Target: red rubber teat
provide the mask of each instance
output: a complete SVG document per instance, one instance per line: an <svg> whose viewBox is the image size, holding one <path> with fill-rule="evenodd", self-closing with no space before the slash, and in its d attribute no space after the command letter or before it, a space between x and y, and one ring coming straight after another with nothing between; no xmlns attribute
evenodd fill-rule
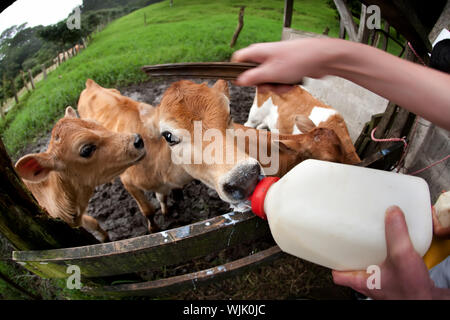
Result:
<svg viewBox="0 0 450 320"><path fill-rule="evenodd" d="M248 199L251 201L251 206L253 213L263 219L267 219L266 214L264 211L264 202L266 194L269 189L271 185L281 179L277 177L265 177L257 184L253 193Z"/></svg>

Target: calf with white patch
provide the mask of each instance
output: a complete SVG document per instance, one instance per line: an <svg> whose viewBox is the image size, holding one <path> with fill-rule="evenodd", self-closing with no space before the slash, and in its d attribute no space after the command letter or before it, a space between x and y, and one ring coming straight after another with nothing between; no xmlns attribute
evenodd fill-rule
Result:
<svg viewBox="0 0 450 320"><path fill-rule="evenodd" d="M343 117L334 109L314 97L301 86L295 86L287 92L279 94L269 90L263 91L257 89L254 101L249 113L248 121L244 125L259 129L268 129L273 132L277 132L281 134L299 134L311 130L316 127L332 129L338 136L343 146L347 163L355 164L360 162L360 159L356 152Z"/></svg>
<svg viewBox="0 0 450 320"><path fill-rule="evenodd" d="M53 128L48 148L45 152L25 155L16 162L15 169L38 202L48 213L52 217L61 219L73 227L81 226L90 231L103 242L109 240L108 235L100 226L97 220L85 214L87 206L96 186L110 181L129 167L139 162L146 154L142 138L138 134L130 133L118 133L107 130L96 122L83 120L78 118L74 109L68 106L64 119L60 119Z"/></svg>

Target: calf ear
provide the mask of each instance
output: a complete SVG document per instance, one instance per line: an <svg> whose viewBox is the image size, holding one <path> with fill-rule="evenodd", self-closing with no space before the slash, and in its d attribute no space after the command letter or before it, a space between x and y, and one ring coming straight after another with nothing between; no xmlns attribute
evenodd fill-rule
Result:
<svg viewBox="0 0 450 320"><path fill-rule="evenodd" d="M75 110L70 106L68 106L65 111L65 117L68 118L78 118L78 116Z"/></svg>
<svg viewBox="0 0 450 320"><path fill-rule="evenodd" d="M159 136L159 130L158 115L157 108L156 108L151 105L144 103L139 103L137 107L138 107L140 119L149 132L149 134L153 137Z"/></svg>
<svg viewBox="0 0 450 320"><path fill-rule="evenodd" d="M296 141L290 140L282 140L284 141L278 140L274 140L276 146L278 143L278 149L280 153L283 153L291 155L296 155L298 152L298 144Z"/></svg>
<svg viewBox="0 0 450 320"><path fill-rule="evenodd" d="M92 86L98 86L98 84L93 80L88 78L86 81L85 86L86 84L86 88L88 88Z"/></svg>
<svg viewBox="0 0 450 320"><path fill-rule="evenodd" d="M316 126L310 118L304 115L296 115L295 118L294 122L298 129L301 133L307 133L314 129Z"/></svg>
<svg viewBox="0 0 450 320"><path fill-rule="evenodd" d="M230 98L228 82L222 79L220 79L216 81L216 82L213 86L213 88L224 94L228 99Z"/></svg>
<svg viewBox="0 0 450 320"><path fill-rule="evenodd" d="M40 153L38 154L29 154L19 159L15 165L15 169L19 176L28 181L35 182L39 182L45 180L50 172L55 169L55 162L53 157L46 153Z"/></svg>

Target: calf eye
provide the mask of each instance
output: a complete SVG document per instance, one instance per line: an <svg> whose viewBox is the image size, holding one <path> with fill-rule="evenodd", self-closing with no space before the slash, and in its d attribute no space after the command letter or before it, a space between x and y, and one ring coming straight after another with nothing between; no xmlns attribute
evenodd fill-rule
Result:
<svg viewBox="0 0 450 320"><path fill-rule="evenodd" d="M93 154L96 149L96 146L92 144L86 144L85 146L84 144L80 150L80 153L79 153L81 157L85 158L89 158Z"/></svg>
<svg viewBox="0 0 450 320"><path fill-rule="evenodd" d="M181 141L178 138L173 135L172 134L172 133L168 131L163 131L161 135L162 135L169 145L172 146L177 144Z"/></svg>

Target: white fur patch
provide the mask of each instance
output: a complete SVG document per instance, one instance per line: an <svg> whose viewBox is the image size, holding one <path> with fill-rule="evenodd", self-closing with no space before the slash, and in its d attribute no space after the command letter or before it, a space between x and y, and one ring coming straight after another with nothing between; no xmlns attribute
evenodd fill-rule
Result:
<svg viewBox="0 0 450 320"><path fill-rule="evenodd" d="M278 106L274 105L271 96L258 108L256 96L254 102L250 110L248 120L244 125L255 128L267 128L271 130L276 129L276 125L278 120Z"/></svg>
<svg viewBox="0 0 450 320"><path fill-rule="evenodd" d="M312 110L309 116L310 120L317 126L322 122L327 121L329 117L337 113L337 111L333 109L319 107L317 106L312 109Z"/></svg>
<svg viewBox="0 0 450 320"><path fill-rule="evenodd" d="M230 110L230 101L226 95L224 94L223 93L223 97L226 103L227 109L229 114Z"/></svg>
<svg viewBox="0 0 450 320"><path fill-rule="evenodd" d="M295 123L294 123L293 127L292 134L302 134L302 131L300 131Z"/></svg>

